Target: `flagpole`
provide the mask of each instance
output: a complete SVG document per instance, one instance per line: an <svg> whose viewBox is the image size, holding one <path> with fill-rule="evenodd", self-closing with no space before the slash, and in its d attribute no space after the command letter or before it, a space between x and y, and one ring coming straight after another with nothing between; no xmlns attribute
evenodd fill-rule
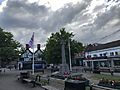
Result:
<svg viewBox="0 0 120 90"><path fill-rule="evenodd" d="M32 68L32 73L34 76L34 38L33 40L33 57ZM34 36L34 31L33 34Z"/></svg>
<svg viewBox="0 0 120 90"><path fill-rule="evenodd" d="M69 63L70 67L70 72L72 72L72 67L71 56L70 43L70 39L68 39L68 43L69 55L69 61L70 65Z"/></svg>

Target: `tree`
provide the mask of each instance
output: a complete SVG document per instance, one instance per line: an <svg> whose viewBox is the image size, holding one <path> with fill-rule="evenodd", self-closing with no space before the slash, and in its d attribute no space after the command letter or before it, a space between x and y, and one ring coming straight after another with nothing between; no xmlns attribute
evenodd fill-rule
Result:
<svg viewBox="0 0 120 90"><path fill-rule="evenodd" d="M75 34L67 32L66 33L65 28L61 28L63 29L60 29L60 32L52 33L50 37L51 38L48 38L45 50L44 51L44 56L48 63L58 64L62 62L61 57L61 40L64 40L66 44L65 45L65 49L66 59L67 63L69 63L69 59L68 56L69 58L68 49L68 41L70 38L71 48L71 56L73 60L74 58L74 53L82 52L84 48L82 44L83 43L78 42L74 40L72 40L72 39L74 35Z"/></svg>
<svg viewBox="0 0 120 90"><path fill-rule="evenodd" d="M13 39L13 35L9 32L5 32L1 27L0 30L0 59L1 65L9 64L10 62L15 60L18 59L20 53L19 49L21 46L21 44L17 41Z"/></svg>

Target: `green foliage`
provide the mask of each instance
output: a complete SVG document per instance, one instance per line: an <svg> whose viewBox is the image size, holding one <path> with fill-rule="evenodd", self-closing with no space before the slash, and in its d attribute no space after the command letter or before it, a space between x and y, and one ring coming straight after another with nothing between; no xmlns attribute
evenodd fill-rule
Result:
<svg viewBox="0 0 120 90"><path fill-rule="evenodd" d="M67 32L66 33L65 28L61 28L63 29L60 29L60 32L52 33L50 37L51 38L48 38L45 50L44 51L44 56L48 63L58 64L62 62L61 57L61 41L64 40L66 44L65 45L65 51L67 63L69 63L69 57L68 59L69 55L68 52L69 54L68 47L68 41L70 38L71 49L71 56L73 60L74 58L74 53L82 52L84 48L82 44L83 43L78 42L74 40L71 40L73 38L74 34L72 33Z"/></svg>
<svg viewBox="0 0 120 90"><path fill-rule="evenodd" d="M21 46L21 44L17 41L13 39L13 35L9 32L6 32L2 30L4 29L0 28L0 60L1 64L7 64L14 60L16 60L19 56L20 52L19 49Z"/></svg>

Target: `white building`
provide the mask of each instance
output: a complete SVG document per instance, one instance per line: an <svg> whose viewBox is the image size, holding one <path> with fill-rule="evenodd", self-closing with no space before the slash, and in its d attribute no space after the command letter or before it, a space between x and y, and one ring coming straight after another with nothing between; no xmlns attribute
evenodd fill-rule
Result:
<svg viewBox="0 0 120 90"><path fill-rule="evenodd" d="M114 69L114 71L120 71L120 40L115 41L104 44L95 44L91 45L91 44L87 46L86 50L85 51L85 57L83 61L84 65L84 66L89 68L94 69L98 67L102 70L107 70Z"/></svg>

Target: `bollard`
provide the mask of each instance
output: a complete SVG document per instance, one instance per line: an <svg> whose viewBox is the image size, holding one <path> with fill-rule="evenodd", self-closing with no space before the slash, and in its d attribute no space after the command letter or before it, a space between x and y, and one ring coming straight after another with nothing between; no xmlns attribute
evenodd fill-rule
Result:
<svg viewBox="0 0 120 90"><path fill-rule="evenodd" d="M33 87L37 86L35 85L35 81L32 81L33 85Z"/></svg>
<svg viewBox="0 0 120 90"><path fill-rule="evenodd" d="M90 90L92 90L92 86L90 86Z"/></svg>

